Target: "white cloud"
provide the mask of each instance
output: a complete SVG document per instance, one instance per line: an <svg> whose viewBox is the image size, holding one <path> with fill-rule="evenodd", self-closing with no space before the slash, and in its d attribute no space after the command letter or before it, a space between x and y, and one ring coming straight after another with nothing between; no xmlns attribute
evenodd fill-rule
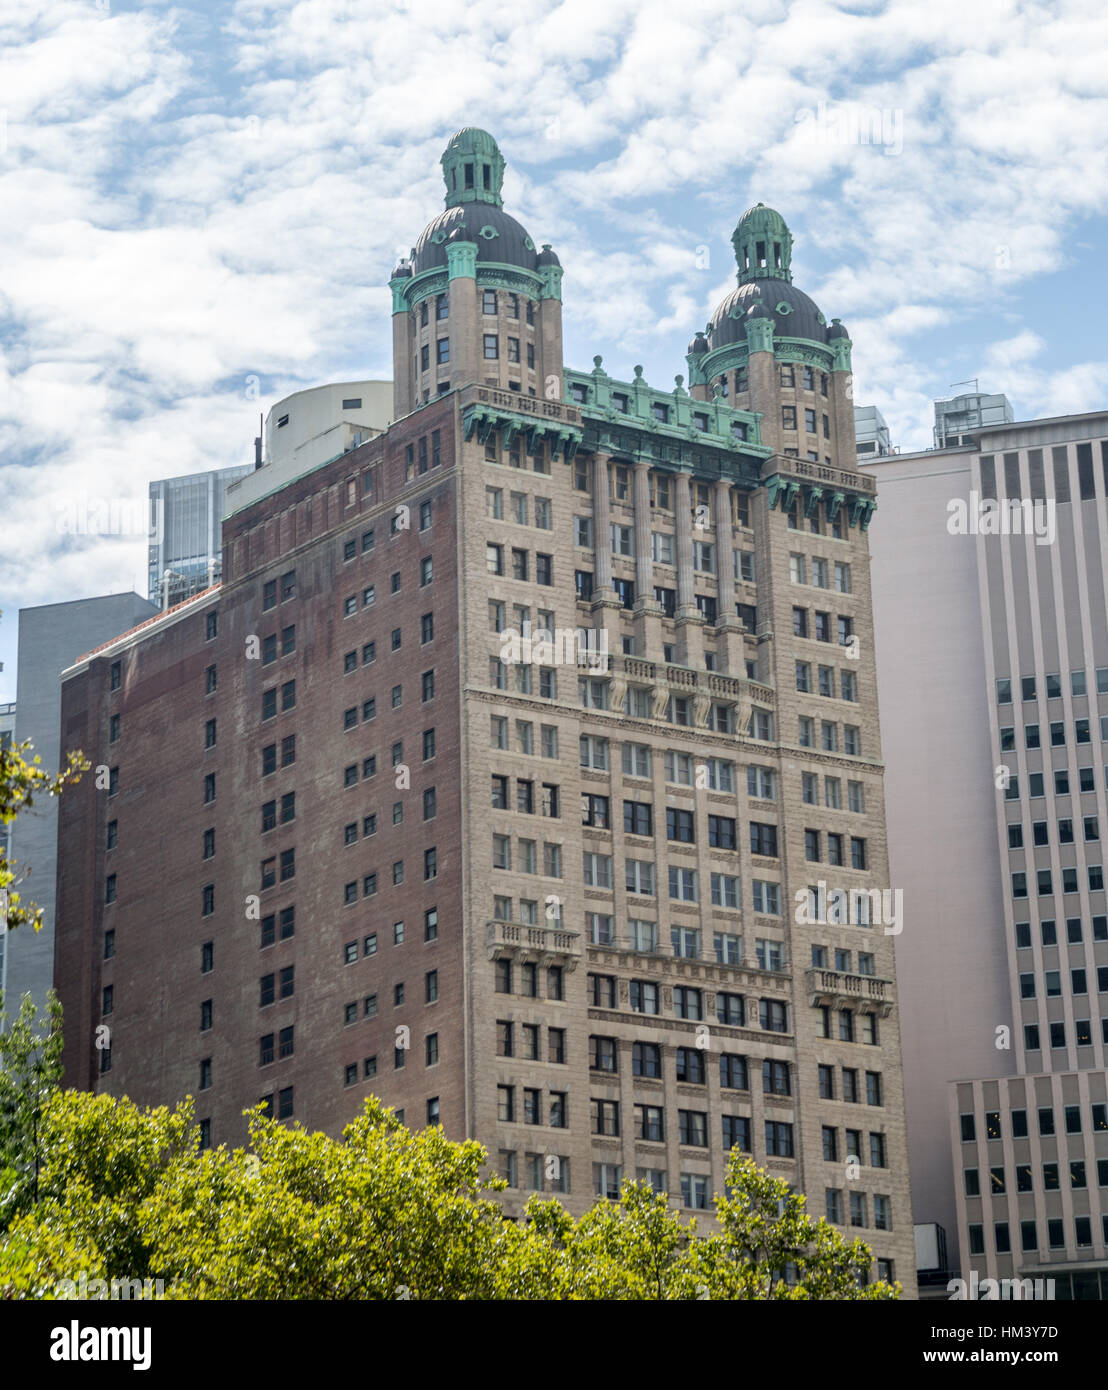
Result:
<svg viewBox="0 0 1108 1390"><path fill-rule="evenodd" d="M685 344L735 281L728 237L740 212L755 200L779 207L795 233L794 279L852 331L860 400L878 402L907 444L929 438L930 400L955 376L986 372L1028 412L1086 409L1104 401L1104 364L1067 362L1065 324L1027 321L1022 289L1069 264L1073 225L1108 205L1108 167L1102 157L1108 82L1102 60L1108 17L1075 0L1044 7L980 0L968 28L963 0L892 0L880 7L762 0L677 14L661 0L529 0L509 10L491 0L460 7L438 0L243 0L216 18L203 6L157 4L123 12L83 0L58 0L45 10L0 0L0 89L8 147L0 152L5 268L0 303L0 500L32 545L28 563L0 560L7 605L67 598L127 582L119 544L66 549L29 491L85 484L143 490L150 478L248 459L256 407L242 398L242 378L256 372L275 396L302 383L387 370L390 350L386 281L395 259L442 204L438 158L450 129L476 123L494 131L509 161L505 202L537 239L554 241L566 270L566 344L571 365L588 366L595 351L618 376L639 360L660 386L684 370Z"/></svg>

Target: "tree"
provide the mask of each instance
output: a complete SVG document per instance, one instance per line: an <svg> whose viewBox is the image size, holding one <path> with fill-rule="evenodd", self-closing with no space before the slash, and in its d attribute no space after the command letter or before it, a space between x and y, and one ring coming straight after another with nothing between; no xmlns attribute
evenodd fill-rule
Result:
<svg viewBox="0 0 1108 1390"><path fill-rule="evenodd" d="M81 752L71 752L68 756L66 769L53 777L38 766L41 758L37 755L29 762L22 756L34 746L28 742L0 746L0 825L9 826L22 811L33 806L35 797L60 795L65 786L74 784L90 765ZM0 909L5 912L8 931L27 924L39 931L42 925L42 911L32 903L24 903L20 894L10 887L17 879L14 868L15 861L8 858L6 851L0 847Z"/></svg>
<svg viewBox="0 0 1108 1390"><path fill-rule="evenodd" d="M822 1218L814 1222L806 1212L806 1197L791 1191L787 1183L758 1169L752 1158L732 1148L726 1178L728 1192L715 1198L720 1230L695 1243L695 1265L707 1298L715 1299L897 1299L902 1287L882 1281L868 1282L872 1256L868 1247L859 1238L849 1242Z"/></svg>
<svg viewBox="0 0 1108 1390"><path fill-rule="evenodd" d="M32 996L24 995L18 1015L10 1022L3 1013L3 999L0 995L0 1231L6 1228L15 1214L34 1204L38 1197L40 1173L45 1153L44 1111L51 1095L59 1087L62 1075L62 1010L55 994L49 991L44 1018L37 1018Z"/></svg>
<svg viewBox="0 0 1108 1390"><path fill-rule="evenodd" d="M505 1182L481 1177L487 1153L477 1142L451 1143L438 1127L411 1133L373 1096L339 1141L250 1112L250 1150L202 1150L189 1099L174 1110L143 1110L127 1100L68 1091L50 1097L44 1118L45 1152L37 1205L18 1217L0 1248L0 1297L56 1297L57 1280L85 1268L93 1278L164 1281L166 1297L198 1299L631 1300L896 1297L896 1288L856 1283L871 1263L867 1248L804 1216L804 1202L734 1151L728 1172L731 1194L717 1199L721 1230L704 1238L644 1184L625 1183L619 1202L598 1201L577 1221L555 1200L531 1199L523 1222L506 1221L495 1196Z"/></svg>

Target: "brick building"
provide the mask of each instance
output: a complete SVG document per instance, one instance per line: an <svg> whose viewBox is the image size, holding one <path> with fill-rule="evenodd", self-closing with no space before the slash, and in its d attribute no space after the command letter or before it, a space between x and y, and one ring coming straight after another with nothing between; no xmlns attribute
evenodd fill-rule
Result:
<svg viewBox="0 0 1108 1390"><path fill-rule="evenodd" d="M780 216L758 204L735 229L739 284L689 346L688 379L669 390L562 366L561 264L501 208L502 155L489 135L464 129L443 154L447 204L393 275L395 422L382 434L234 511L223 524L223 584L83 659L65 678L63 743L86 749L101 773L62 801L57 977L69 1021L66 1059L70 1080L152 1102L192 1093L210 1143L242 1141L241 1110L264 1096L278 1115L336 1133L372 1091L419 1124L481 1139L516 1211L534 1189L560 1193L575 1211L639 1175L694 1212L709 1208L734 1142L808 1194L812 1209L871 1242L879 1270L915 1288L866 532L875 505L873 479L856 471L848 335L791 284L791 238ZM112 1027L111 1052L94 1046L102 1022Z"/></svg>

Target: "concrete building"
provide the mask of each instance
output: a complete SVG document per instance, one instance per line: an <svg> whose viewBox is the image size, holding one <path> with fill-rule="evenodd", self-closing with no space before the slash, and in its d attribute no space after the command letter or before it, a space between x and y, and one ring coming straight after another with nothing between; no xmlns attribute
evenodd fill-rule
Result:
<svg viewBox="0 0 1108 1390"><path fill-rule="evenodd" d="M165 610L218 582L221 572L221 523L226 511L226 495L229 485L253 472L252 466L243 465L151 482L149 488L153 540L149 547L148 593L150 601Z"/></svg>
<svg viewBox="0 0 1108 1390"><path fill-rule="evenodd" d="M7 702L0 705L0 750L10 747L14 737L16 702ZM0 895L0 998L4 992L6 941L6 914L2 909L4 895ZM10 847L10 828L6 825L0 825L0 851L6 858Z"/></svg>
<svg viewBox="0 0 1108 1390"><path fill-rule="evenodd" d="M982 431L1000 425L1011 423L1015 416L1006 395L1000 394L987 394L976 391L950 398L934 401L934 443L936 448L957 447L961 445L974 445Z"/></svg>
<svg viewBox="0 0 1108 1390"><path fill-rule="evenodd" d="M854 407L856 453L859 464L869 461L873 458L887 456L893 452L888 427L881 412L874 406Z"/></svg>
<svg viewBox="0 0 1108 1390"><path fill-rule="evenodd" d="M114 637L155 612L155 608L133 592L20 609L18 620L18 663L13 735L15 742L30 740L45 769L55 772L61 764L61 671L92 644ZM58 799L40 797L10 828L10 846L21 880L19 892L44 910L44 925L38 933L22 928L10 935L7 944L5 977L0 982L8 996L9 1008L16 1009L23 994L29 992L41 1004L53 979Z"/></svg>
<svg viewBox="0 0 1108 1390"><path fill-rule="evenodd" d="M576 1212L634 1175L704 1215L735 1143L808 1195L814 1209L873 1246L875 1270L916 1292L885 830L867 533L876 502L873 478L856 470L848 332L791 283L791 236L781 216L759 203L734 231L739 283L689 345L688 380L668 389L562 364L562 266L501 207L502 158L490 135L467 128L443 153L447 202L393 276L394 424L233 510L223 526L223 585L80 660L65 675L66 742L97 748L110 777L64 798L58 986L75 1019L65 1058L70 1081L160 1103L193 1093L206 1143L240 1142L243 1108L263 1097L276 1115L336 1133L373 1091L413 1124L479 1137L509 1184L505 1205L516 1214L533 1190L560 1193ZM97 1054L92 1031L106 1020L112 1049Z"/></svg>
<svg viewBox="0 0 1108 1390"><path fill-rule="evenodd" d="M973 443L877 461L883 524L873 530L874 607L887 767L887 808L892 882L905 893L905 926L896 946L903 1021L906 1094L916 1222L946 1231L948 1268L921 1272L921 1283L945 1289L947 1278L1054 1278L1058 1298L1108 1297L1108 1097L1104 1067L1108 1028L1108 921L1101 853L1108 757L1108 619L1106 613L1108 414L974 426Z"/></svg>

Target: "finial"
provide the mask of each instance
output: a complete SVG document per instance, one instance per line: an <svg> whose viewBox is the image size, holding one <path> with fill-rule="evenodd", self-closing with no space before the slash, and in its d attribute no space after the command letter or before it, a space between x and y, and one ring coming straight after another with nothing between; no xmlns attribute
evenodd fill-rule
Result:
<svg viewBox="0 0 1108 1390"><path fill-rule="evenodd" d="M642 380L643 374L643 369L642 365L635 365L633 369L634 373L634 377L636 381Z"/></svg>
<svg viewBox="0 0 1108 1390"><path fill-rule="evenodd" d="M602 355L598 354L593 356L594 368L595 370L600 371L602 367L602 362L603 360Z"/></svg>

